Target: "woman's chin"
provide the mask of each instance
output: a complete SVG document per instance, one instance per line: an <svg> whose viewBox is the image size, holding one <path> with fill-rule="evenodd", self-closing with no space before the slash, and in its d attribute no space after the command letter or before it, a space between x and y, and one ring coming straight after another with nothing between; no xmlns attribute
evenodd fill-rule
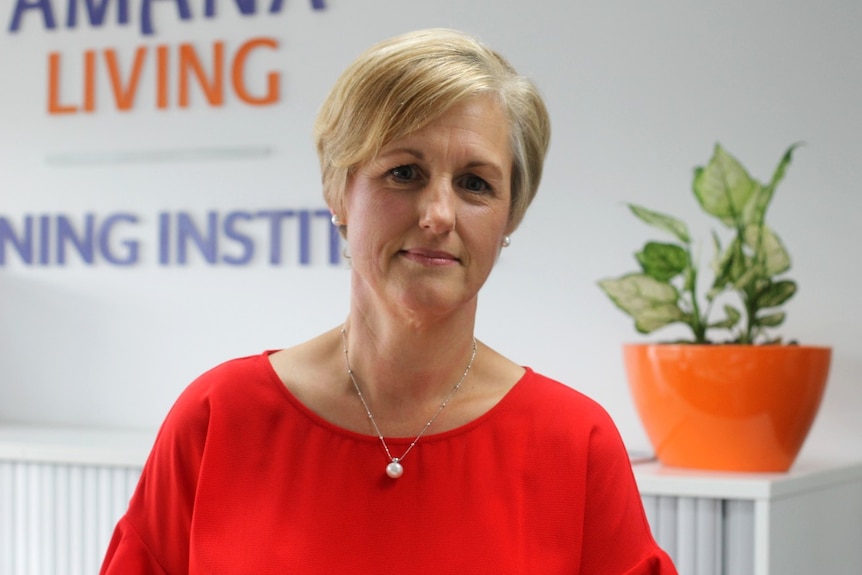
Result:
<svg viewBox="0 0 862 575"><path fill-rule="evenodd" d="M394 300L398 308L414 315L426 314L430 316L438 316L456 312L471 304L473 299L457 293L453 290L440 287L436 288L423 287L403 290Z"/></svg>

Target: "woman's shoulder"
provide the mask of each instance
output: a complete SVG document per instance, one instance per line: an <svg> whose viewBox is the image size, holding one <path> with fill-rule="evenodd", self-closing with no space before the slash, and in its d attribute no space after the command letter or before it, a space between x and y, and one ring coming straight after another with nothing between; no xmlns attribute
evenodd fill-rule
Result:
<svg viewBox="0 0 862 575"><path fill-rule="evenodd" d="M284 391L271 367L268 357L272 351L267 351L257 354L237 357L227 360L208 369L191 381L180 394L171 410L173 415L199 416L203 415L210 416L214 412L241 410L250 403L258 404L283 400Z"/></svg>
<svg viewBox="0 0 862 575"><path fill-rule="evenodd" d="M248 427L250 422L284 411L286 390L280 385L269 364L269 351L258 354L234 358L216 365L202 373L183 389L167 413L161 425L157 444L182 445L185 451L196 453L202 449L209 435L215 430L236 430Z"/></svg>
<svg viewBox="0 0 862 575"><path fill-rule="evenodd" d="M548 424L568 426L568 425L587 426L614 424L605 408L595 400L577 389L558 380L538 372L529 367L525 367L525 374L513 390L512 403L532 413L538 412L543 415L542 419Z"/></svg>
<svg viewBox="0 0 862 575"><path fill-rule="evenodd" d="M553 404L562 404L564 408L574 405L602 410L604 409L593 399L579 390L556 379L536 371L529 367L525 367L525 372L518 386L526 388L524 392L534 400L547 402Z"/></svg>
<svg viewBox="0 0 862 575"><path fill-rule="evenodd" d="M615 465L628 465L628 458L618 428L607 410L594 399L566 384L527 368L525 375L514 390L516 394L512 399L509 415L501 420L520 430L556 453L558 465L562 465L567 453L571 456L568 460L574 465L589 458L600 458L607 461L613 461Z"/></svg>
<svg viewBox="0 0 862 575"><path fill-rule="evenodd" d="M187 391L200 394L227 393L246 388L250 385L271 383L275 376L268 358L273 351L268 350L261 353L232 358L217 364L198 375L188 386Z"/></svg>
<svg viewBox="0 0 862 575"><path fill-rule="evenodd" d="M198 379L217 378L238 374L248 374L252 372L259 371L270 362L268 359L270 355L277 352L277 350L267 350L262 352L248 355L234 357L216 364L201 373Z"/></svg>

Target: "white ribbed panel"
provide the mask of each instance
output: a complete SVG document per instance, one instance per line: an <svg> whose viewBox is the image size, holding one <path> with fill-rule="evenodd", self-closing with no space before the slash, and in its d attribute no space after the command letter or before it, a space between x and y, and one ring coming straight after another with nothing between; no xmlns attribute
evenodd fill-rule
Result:
<svg viewBox="0 0 862 575"><path fill-rule="evenodd" d="M748 500L726 500L725 505L725 525L724 523L726 557L727 565L726 572L730 574L751 575L755 574L755 539L754 530L755 502Z"/></svg>
<svg viewBox="0 0 862 575"><path fill-rule="evenodd" d="M141 471L133 468L0 461L0 575L92 575L97 574L115 524L125 511Z"/></svg>
<svg viewBox="0 0 862 575"><path fill-rule="evenodd" d="M659 545L672 557L680 575L749 575L754 573L754 535L753 502L705 498L646 495L642 497L646 513L654 535Z"/></svg>

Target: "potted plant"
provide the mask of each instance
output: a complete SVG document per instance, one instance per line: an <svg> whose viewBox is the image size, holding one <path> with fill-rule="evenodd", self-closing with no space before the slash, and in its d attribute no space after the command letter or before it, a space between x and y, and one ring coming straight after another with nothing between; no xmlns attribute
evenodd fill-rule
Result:
<svg viewBox="0 0 862 575"><path fill-rule="evenodd" d="M738 160L717 144L707 165L695 168L692 189L701 209L722 224L726 238L712 230L713 256L710 277L702 275L689 226L675 217L628 203L636 218L668 234L669 241L648 241L635 256L641 270L597 282L618 308L634 319L636 331L646 335L672 324L686 325L691 337L650 344L623 345L627 377L638 413L659 460L671 466L740 471L786 471L795 460L817 412L828 375L832 349L787 342L771 333L786 320L782 307L796 292L798 284L784 276L792 262L779 236L766 223L766 212L799 144L789 146L767 184L754 180Z"/></svg>

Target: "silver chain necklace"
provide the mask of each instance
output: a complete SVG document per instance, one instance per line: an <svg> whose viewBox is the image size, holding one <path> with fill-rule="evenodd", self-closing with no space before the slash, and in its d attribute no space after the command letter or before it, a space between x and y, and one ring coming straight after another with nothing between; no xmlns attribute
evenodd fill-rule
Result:
<svg viewBox="0 0 862 575"><path fill-rule="evenodd" d="M402 461L424 434L460 387L470 371L477 353L477 343L474 337L472 340L472 350L470 359L466 368L458 381L442 402L434 414L427 422L415 438L400 457L393 457L384 437L377 424L356 380L348 358L346 328L342 325L341 332L346 368L353 386L382 445L389 462L386 467L386 474L391 478L396 479L403 474Z"/></svg>

